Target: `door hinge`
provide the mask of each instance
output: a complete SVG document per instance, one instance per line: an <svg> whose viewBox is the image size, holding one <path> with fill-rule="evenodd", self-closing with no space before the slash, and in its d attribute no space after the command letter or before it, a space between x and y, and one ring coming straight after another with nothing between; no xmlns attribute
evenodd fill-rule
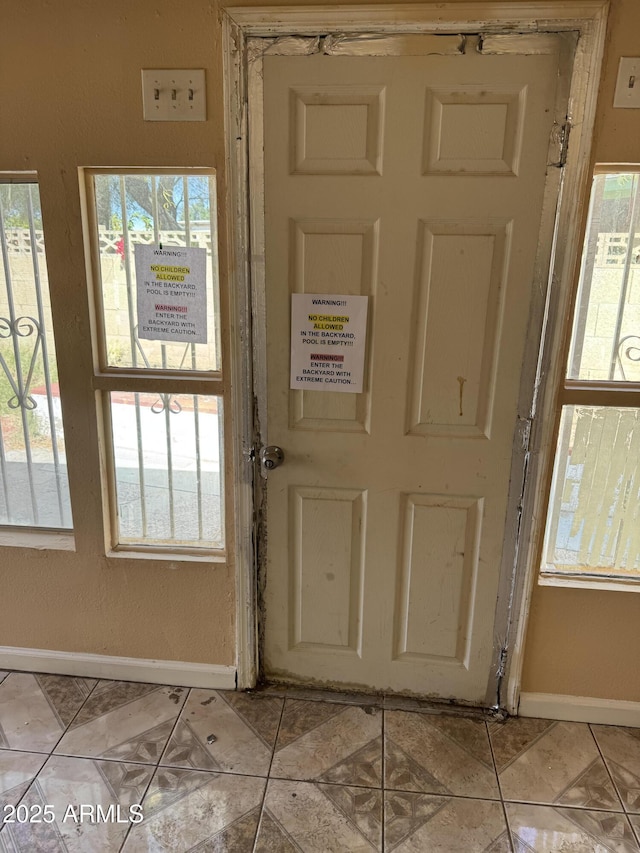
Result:
<svg viewBox="0 0 640 853"><path fill-rule="evenodd" d="M556 161L549 164L558 168L562 168L566 165L568 154L569 139L572 126L569 120L559 124L555 121L551 133L551 144L557 147L558 152Z"/></svg>

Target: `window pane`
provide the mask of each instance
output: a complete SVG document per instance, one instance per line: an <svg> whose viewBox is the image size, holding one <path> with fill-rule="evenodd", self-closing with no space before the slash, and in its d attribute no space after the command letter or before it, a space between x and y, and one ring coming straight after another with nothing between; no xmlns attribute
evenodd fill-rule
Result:
<svg viewBox="0 0 640 853"><path fill-rule="evenodd" d="M582 267L568 368L568 378L594 380L640 381L640 175L633 173L599 175L594 178L589 218L583 253Z"/></svg>
<svg viewBox="0 0 640 853"><path fill-rule="evenodd" d="M561 420L543 560L543 571L609 575L640 576L640 408L570 407L564 408Z"/></svg>
<svg viewBox="0 0 640 853"><path fill-rule="evenodd" d="M72 525L62 420L50 307L49 291L38 187L28 183L0 183L0 372L0 524L36 527L70 529Z"/></svg>
<svg viewBox="0 0 640 853"><path fill-rule="evenodd" d="M213 396L133 393L113 392L110 396L116 487L119 544L224 548L222 429L222 398Z"/></svg>
<svg viewBox="0 0 640 853"><path fill-rule="evenodd" d="M109 367L198 371L220 371L220 340L219 327L215 179L209 175L156 175L94 175L94 181L99 242L99 268L101 283L107 362ZM202 313L206 321L206 342L190 343L188 339L169 342L144 338L147 331L138 327L135 253L138 246L150 246L166 251L187 247L202 250L206 281L206 291ZM184 282L168 282L158 296L160 304L172 307L177 300L171 297L172 292L183 298L186 291L177 290ZM177 323L168 311L157 316Z"/></svg>

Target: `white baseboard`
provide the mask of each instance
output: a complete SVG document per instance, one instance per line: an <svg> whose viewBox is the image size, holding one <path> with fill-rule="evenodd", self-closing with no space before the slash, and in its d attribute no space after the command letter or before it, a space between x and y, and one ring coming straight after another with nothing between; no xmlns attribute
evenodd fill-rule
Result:
<svg viewBox="0 0 640 853"><path fill-rule="evenodd" d="M48 673L76 676L164 684L176 686L221 689L236 689L236 668L232 666L134 658L0 646L0 669Z"/></svg>
<svg viewBox="0 0 640 853"><path fill-rule="evenodd" d="M519 717L536 717L549 719L623 726L640 727L640 702L636 702L556 694L534 693L523 692L520 696Z"/></svg>

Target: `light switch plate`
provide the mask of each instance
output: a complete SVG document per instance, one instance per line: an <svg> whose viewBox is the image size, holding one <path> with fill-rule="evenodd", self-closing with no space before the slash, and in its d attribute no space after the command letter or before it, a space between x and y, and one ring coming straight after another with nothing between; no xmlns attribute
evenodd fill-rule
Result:
<svg viewBox="0 0 640 853"><path fill-rule="evenodd" d="M614 108L640 108L640 58L626 57L621 57L619 64L618 75L614 99Z"/></svg>
<svg viewBox="0 0 640 853"><path fill-rule="evenodd" d="M205 70L201 69L195 70L173 69L152 70L142 69L143 118L147 121L206 121L206 112Z"/></svg>

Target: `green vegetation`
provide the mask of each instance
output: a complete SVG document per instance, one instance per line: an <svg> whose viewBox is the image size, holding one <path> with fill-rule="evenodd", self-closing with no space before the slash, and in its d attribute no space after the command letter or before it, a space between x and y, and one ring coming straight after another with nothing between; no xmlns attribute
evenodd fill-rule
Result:
<svg viewBox="0 0 640 853"><path fill-rule="evenodd" d="M0 187L0 206L2 210L5 228L29 228L30 219L32 219L34 229L42 230L42 216L38 188L36 184L14 183L2 183Z"/></svg>

